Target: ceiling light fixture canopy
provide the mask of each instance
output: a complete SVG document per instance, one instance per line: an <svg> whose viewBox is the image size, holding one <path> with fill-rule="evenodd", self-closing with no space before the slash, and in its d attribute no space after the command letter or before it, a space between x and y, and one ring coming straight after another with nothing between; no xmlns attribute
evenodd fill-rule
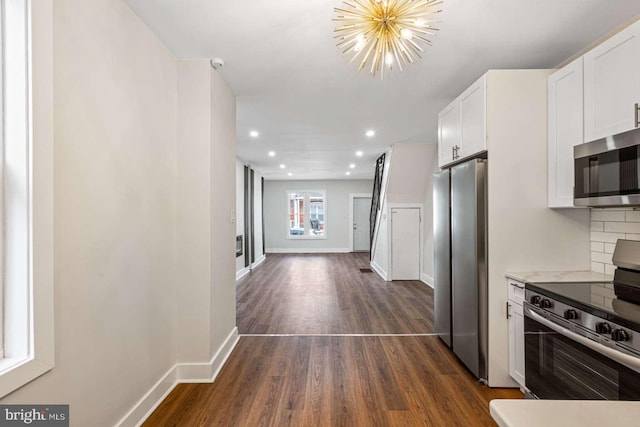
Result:
<svg viewBox="0 0 640 427"><path fill-rule="evenodd" d="M383 79L385 67L390 71L396 63L402 72L403 66L415 62L424 51L419 42L430 46L431 42L428 37L434 35L437 30L432 24L438 22L428 19L441 11L434 8L443 1L431 0L344 0L345 8L334 8L336 15L334 19L342 25L335 28L337 43L343 54L352 54L351 62L357 59L361 61L358 71L362 70L370 61L370 73L375 76L378 72Z"/></svg>

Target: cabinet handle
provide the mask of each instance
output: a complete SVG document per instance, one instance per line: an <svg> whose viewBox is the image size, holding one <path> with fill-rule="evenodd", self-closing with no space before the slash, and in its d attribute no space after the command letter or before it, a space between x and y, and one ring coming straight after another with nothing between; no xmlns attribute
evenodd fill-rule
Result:
<svg viewBox="0 0 640 427"><path fill-rule="evenodd" d="M455 160L455 146L452 146L452 160Z"/></svg>
<svg viewBox="0 0 640 427"><path fill-rule="evenodd" d="M508 320L511 316L510 311L511 304L508 302L506 302L506 317Z"/></svg>
<svg viewBox="0 0 640 427"><path fill-rule="evenodd" d="M510 285L522 290L526 288L523 286L518 285L517 283L511 282Z"/></svg>
<svg viewBox="0 0 640 427"><path fill-rule="evenodd" d="M639 111L640 113L640 107L638 103L636 103L635 106L635 126L636 128L640 126L640 117Z"/></svg>

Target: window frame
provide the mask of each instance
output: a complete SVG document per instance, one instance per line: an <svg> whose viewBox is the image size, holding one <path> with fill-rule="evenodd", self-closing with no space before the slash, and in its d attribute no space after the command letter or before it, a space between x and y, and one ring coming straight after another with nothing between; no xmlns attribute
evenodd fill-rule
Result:
<svg viewBox="0 0 640 427"><path fill-rule="evenodd" d="M2 244L4 257L2 274L5 358L0 359L0 398L53 369L54 362L53 257L53 0L39 0L33 3L29 0L0 0L2 11L3 79L3 130L2 165L3 215L6 225ZM17 107L6 108L11 103Z"/></svg>
<svg viewBox="0 0 640 427"><path fill-rule="evenodd" d="M327 201L327 190L287 190L285 194L286 215L286 238L289 240L327 240L327 220L328 216ZM302 235L290 235L290 207L291 193L304 194L304 214L305 218L303 226L304 234ZM311 210L310 195L313 193L318 193L322 194L323 202L323 235L311 235L309 225L307 222L310 218Z"/></svg>

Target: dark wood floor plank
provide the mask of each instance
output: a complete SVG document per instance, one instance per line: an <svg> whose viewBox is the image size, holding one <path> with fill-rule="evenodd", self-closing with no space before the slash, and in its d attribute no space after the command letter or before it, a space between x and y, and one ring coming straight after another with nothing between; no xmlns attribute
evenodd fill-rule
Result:
<svg viewBox="0 0 640 427"><path fill-rule="evenodd" d="M369 267L368 253L352 253L348 254L269 254L263 264L240 281L237 288L237 325L241 334L326 334L365 333L369 334L432 333L433 290L420 281L386 282L374 273L362 273L359 269Z"/></svg>
<svg viewBox="0 0 640 427"><path fill-rule="evenodd" d="M214 384L184 384L177 387L147 421L145 426L335 426L447 426L451 425L482 426L494 425L488 410L489 400L497 396L504 398L522 398L520 391L490 389L479 384L454 358L441 357L438 363L452 365L444 368L436 367L424 357L423 348L440 348L439 339L433 336L406 337L242 337ZM282 371L281 363L287 358L295 362Z"/></svg>

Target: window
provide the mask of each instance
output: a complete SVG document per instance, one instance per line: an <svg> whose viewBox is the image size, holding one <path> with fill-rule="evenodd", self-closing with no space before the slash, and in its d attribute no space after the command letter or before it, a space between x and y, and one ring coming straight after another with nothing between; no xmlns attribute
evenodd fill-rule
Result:
<svg viewBox="0 0 640 427"><path fill-rule="evenodd" d="M287 237L291 239L321 239L326 238L326 222L325 218L326 210L326 193L323 189L318 191L287 191L287 209L288 213L287 224Z"/></svg>
<svg viewBox="0 0 640 427"><path fill-rule="evenodd" d="M28 0L1 0L0 34L2 48L1 103L1 138L2 214L3 226L1 276L1 317L0 398L53 368L53 151L53 121L52 0L40 0L32 3Z"/></svg>

